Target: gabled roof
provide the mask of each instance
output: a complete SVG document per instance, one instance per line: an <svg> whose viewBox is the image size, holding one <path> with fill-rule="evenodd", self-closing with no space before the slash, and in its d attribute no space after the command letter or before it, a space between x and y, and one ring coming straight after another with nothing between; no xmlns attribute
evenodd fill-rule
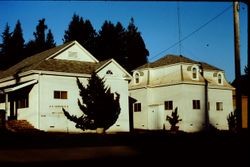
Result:
<svg viewBox="0 0 250 167"><path fill-rule="evenodd" d="M51 59L49 59L44 61L37 66L35 66L32 70L51 71L58 72L75 73L86 74L90 74L99 68L107 62L109 60L98 62L99 63L86 62L70 60Z"/></svg>
<svg viewBox="0 0 250 167"><path fill-rule="evenodd" d="M162 66L170 65L174 64L183 63L200 64L201 64L204 69L211 70L218 70L222 71L222 70L218 68L203 62L201 62L195 61L186 57L181 55L179 56L171 54L169 54L151 63L148 63L141 66L136 69L149 68L154 68Z"/></svg>
<svg viewBox="0 0 250 167"><path fill-rule="evenodd" d="M72 44L74 42L69 42L64 44L50 49L34 55L26 58L20 62L6 70L1 72L0 78L4 78L6 77L15 75L15 74L27 71L32 70L41 63L47 58L52 55L58 52L67 46Z"/></svg>
<svg viewBox="0 0 250 167"><path fill-rule="evenodd" d="M8 77L14 76L21 73L33 70L44 71L63 72L68 73L89 74L90 74L95 71L98 70L104 66L109 62L114 60L111 59L99 62L96 59L96 62L89 62L70 60L58 59L54 59L55 55L59 54L74 44L75 44L76 41L72 41L74 42L69 42L64 44L48 50L34 55L23 60L17 64L4 71L0 74L0 79Z"/></svg>

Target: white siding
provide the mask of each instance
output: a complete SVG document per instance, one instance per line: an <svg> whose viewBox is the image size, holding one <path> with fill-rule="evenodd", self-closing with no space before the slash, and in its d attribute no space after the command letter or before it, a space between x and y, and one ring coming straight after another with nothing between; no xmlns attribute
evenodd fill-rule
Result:
<svg viewBox="0 0 250 167"><path fill-rule="evenodd" d="M229 90L210 89L209 90L209 97L210 109L209 113L210 119L210 123L214 126L219 129L224 129L222 130L228 129L228 125L227 118L228 114L233 111L232 97L232 92L233 91ZM222 102L223 104L223 110L221 111L217 111L216 108L216 102Z"/></svg>
<svg viewBox="0 0 250 167"><path fill-rule="evenodd" d="M141 113L134 112L134 124L135 128L148 129L161 129L164 124L166 129L170 129L170 124L166 120L166 115L170 116L172 111L164 109L164 101L173 101L173 110L178 106L178 113L182 121L178 123L179 129L188 132L193 132L202 130L205 125L205 81L202 75L198 72L198 80L192 80L192 70L187 70L194 66L198 68L198 65L186 64L177 64L170 66L164 66L150 69L150 78L148 83L144 77L141 83L136 85L133 81L130 84L130 95L143 104ZM208 92L208 100L210 104L209 119L212 125L219 129L227 129L227 116L232 110L232 87L227 82L224 77L224 73L222 71L223 77L223 85L218 85L217 78L213 76L213 73L218 71L205 71L204 74L209 81ZM193 100L200 100L200 109L193 109ZM216 102L223 102L223 111L216 111ZM146 69L139 69L145 73Z"/></svg>
<svg viewBox="0 0 250 167"><path fill-rule="evenodd" d="M91 55L90 54L90 53L83 48L82 48L75 44L75 45L72 46L58 55L58 56L55 57L55 59L72 60L78 61L91 62L97 62L95 58Z"/></svg>
<svg viewBox="0 0 250 167"><path fill-rule="evenodd" d="M73 115L79 116L83 115L77 103L78 97L81 101L81 97L79 95L79 90L77 86L75 77L67 77L47 75L42 75L40 78L40 121L40 129L47 131L55 131L78 132L83 131L75 128L75 123L68 120L64 115L62 111L62 106ZM126 80L114 78L110 77L112 78L107 78L105 84L111 87L111 92L116 92L120 94L120 102L121 112L117 121L107 132L118 131L129 131L128 100L128 85ZM68 99L54 99L53 94L55 90L62 91L67 91L68 95ZM85 87L86 86L89 78L80 78L80 82L81 81Z"/></svg>
<svg viewBox="0 0 250 167"><path fill-rule="evenodd" d="M36 128L38 128L39 125L38 124L39 120L38 122L38 91L39 85L37 84L35 84L32 88L28 95L29 99L29 104L28 108L21 108L17 110L17 119L20 120L26 120L30 123Z"/></svg>
<svg viewBox="0 0 250 167"><path fill-rule="evenodd" d="M40 100L39 107L40 108L39 112L40 122L39 120L40 128L41 129L47 131L79 131L74 127L74 123L70 121L65 117L63 113L62 108L63 107L72 114L74 115L81 116L81 112L79 108L77 103L77 99L79 96L79 90L76 83L76 78L74 77L67 77L47 75L41 75L39 80L40 86L39 95L40 93L39 102ZM68 99L54 99L54 92L55 90L60 91L67 91L67 93ZM87 84L87 79L81 79L82 82L86 82Z"/></svg>

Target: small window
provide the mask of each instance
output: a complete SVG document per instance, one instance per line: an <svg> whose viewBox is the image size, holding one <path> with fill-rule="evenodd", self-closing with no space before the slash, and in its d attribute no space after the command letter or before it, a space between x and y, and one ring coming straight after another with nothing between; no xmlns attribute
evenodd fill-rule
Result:
<svg viewBox="0 0 250 167"><path fill-rule="evenodd" d="M222 111L223 109L223 103L221 102L216 102L216 110L218 111Z"/></svg>
<svg viewBox="0 0 250 167"><path fill-rule="evenodd" d="M67 91L54 91L54 99L67 99Z"/></svg>
<svg viewBox="0 0 250 167"><path fill-rule="evenodd" d="M106 73L106 74L111 75L114 73L110 70L109 69Z"/></svg>
<svg viewBox="0 0 250 167"><path fill-rule="evenodd" d="M218 84L222 84L222 75L220 74L218 74Z"/></svg>
<svg viewBox="0 0 250 167"><path fill-rule="evenodd" d="M17 106L18 110L20 108L28 108L29 106L29 102L28 97L24 97L24 98L18 100L17 102Z"/></svg>
<svg viewBox="0 0 250 167"><path fill-rule="evenodd" d="M192 77L193 79L197 79L198 75L197 77L198 73L197 75L197 69L198 68L194 67L192 69Z"/></svg>
<svg viewBox="0 0 250 167"><path fill-rule="evenodd" d="M140 81L140 77L139 73L135 73L135 83L137 83L137 85Z"/></svg>
<svg viewBox="0 0 250 167"><path fill-rule="evenodd" d="M77 52L69 51L68 53L68 57L71 58L77 58L78 57Z"/></svg>
<svg viewBox="0 0 250 167"><path fill-rule="evenodd" d="M141 112L141 103L134 103L134 112Z"/></svg>
<svg viewBox="0 0 250 167"><path fill-rule="evenodd" d="M165 105L164 103L165 107L165 110L173 110L173 101L165 101Z"/></svg>
<svg viewBox="0 0 250 167"><path fill-rule="evenodd" d="M193 100L193 109L200 109L200 100Z"/></svg>

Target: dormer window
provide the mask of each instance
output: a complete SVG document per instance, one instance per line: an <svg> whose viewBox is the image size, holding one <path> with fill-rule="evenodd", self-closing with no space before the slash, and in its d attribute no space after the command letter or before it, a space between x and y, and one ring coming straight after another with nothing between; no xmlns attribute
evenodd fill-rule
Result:
<svg viewBox="0 0 250 167"><path fill-rule="evenodd" d="M140 81L140 75L137 71L134 76L135 80L135 82L137 85Z"/></svg>
<svg viewBox="0 0 250 167"><path fill-rule="evenodd" d="M197 67L193 67L192 70L192 79L198 79L198 71Z"/></svg>
<svg viewBox="0 0 250 167"><path fill-rule="evenodd" d="M220 72L217 76L218 81L218 85L219 83L221 86L222 82L222 74Z"/></svg>

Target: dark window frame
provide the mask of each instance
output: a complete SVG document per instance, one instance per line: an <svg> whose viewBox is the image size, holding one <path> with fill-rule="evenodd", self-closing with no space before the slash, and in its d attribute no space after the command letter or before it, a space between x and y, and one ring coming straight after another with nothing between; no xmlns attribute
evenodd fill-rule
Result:
<svg viewBox="0 0 250 167"><path fill-rule="evenodd" d="M173 110L173 101L171 100L167 101L166 102L165 100L164 105L165 110Z"/></svg>
<svg viewBox="0 0 250 167"><path fill-rule="evenodd" d="M29 106L29 98L30 97L26 96L22 98L17 100L17 109L28 108Z"/></svg>
<svg viewBox="0 0 250 167"><path fill-rule="evenodd" d="M194 79L198 79L198 69L195 67L193 67L192 70L192 78Z"/></svg>
<svg viewBox="0 0 250 167"><path fill-rule="evenodd" d="M193 109L197 109L197 110L201 109L200 104L200 100L193 100L192 99Z"/></svg>
<svg viewBox="0 0 250 167"><path fill-rule="evenodd" d="M223 111L223 102L216 102L216 111Z"/></svg>
<svg viewBox="0 0 250 167"><path fill-rule="evenodd" d="M68 99L68 92L66 91L61 91L55 90L54 93L54 99Z"/></svg>
<svg viewBox="0 0 250 167"><path fill-rule="evenodd" d="M136 112L141 112L141 103L134 103L133 106L133 111Z"/></svg>

